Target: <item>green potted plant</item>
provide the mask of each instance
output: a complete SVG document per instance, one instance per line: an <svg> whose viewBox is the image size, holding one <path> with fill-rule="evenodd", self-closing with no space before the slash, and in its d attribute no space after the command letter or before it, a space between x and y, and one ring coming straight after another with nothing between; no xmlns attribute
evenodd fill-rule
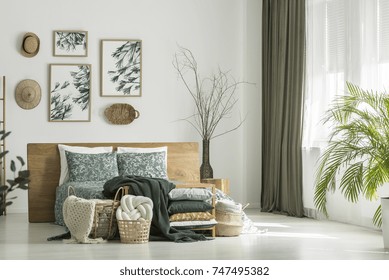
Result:
<svg viewBox="0 0 389 280"><path fill-rule="evenodd" d="M347 200L356 203L362 196L371 201L378 199L377 190L384 184L389 182L389 96L384 92L376 92L364 90L354 84L347 82L348 94L338 97L327 112L324 122L330 123L332 128L329 142L324 152L320 157L316 175L314 199L315 207L328 217L327 205L327 193L339 189ZM378 227L382 227L384 235L389 232L385 227L382 217L382 202L373 216L373 224ZM389 246L389 241L384 238L385 247Z"/></svg>
<svg viewBox="0 0 389 280"><path fill-rule="evenodd" d="M13 173L14 179L10 179L6 180L6 178L2 178L3 173L0 174L0 183L1 181L0 190L0 215L6 215L6 207L12 204L12 200L16 199L16 196L8 197L8 194L16 189L28 190L29 176L30 175L28 170L23 170L25 163L22 157L17 156L20 166L18 170L15 160L11 160L10 165L10 169ZM7 132L1 129L0 134L0 141L4 140L11 132ZM8 152L7 150L0 153L0 165L3 166L5 157Z"/></svg>

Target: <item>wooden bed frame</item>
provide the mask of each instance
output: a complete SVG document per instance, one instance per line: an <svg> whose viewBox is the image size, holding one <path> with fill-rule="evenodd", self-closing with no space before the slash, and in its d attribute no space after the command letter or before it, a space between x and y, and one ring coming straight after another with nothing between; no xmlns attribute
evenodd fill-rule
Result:
<svg viewBox="0 0 389 280"><path fill-rule="evenodd" d="M58 185L60 174L60 159L59 155L58 144L89 147L108 146L113 146L115 151L117 147L141 147L146 148L168 146L168 175L170 180L183 182L187 182L176 187L194 187L199 186L200 180L199 167L199 151L197 142L161 142L159 143L31 143L27 145L27 167L30 172L30 180L28 192L28 210L29 222L33 223L42 222L55 222L54 208L56 189ZM212 187L214 193L214 185L210 184L200 184L203 187Z"/></svg>

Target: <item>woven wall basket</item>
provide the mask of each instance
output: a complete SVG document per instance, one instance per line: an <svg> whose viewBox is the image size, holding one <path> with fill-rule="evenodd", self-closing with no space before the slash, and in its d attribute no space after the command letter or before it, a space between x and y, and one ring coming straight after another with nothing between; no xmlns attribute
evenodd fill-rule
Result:
<svg viewBox="0 0 389 280"><path fill-rule="evenodd" d="M120 125L130 124L133 120L138 118L140 114L139 115L139 111L135 110L130 104L122 103L116 103L106 108L104 112L105 116L110 123Z"/></svg>

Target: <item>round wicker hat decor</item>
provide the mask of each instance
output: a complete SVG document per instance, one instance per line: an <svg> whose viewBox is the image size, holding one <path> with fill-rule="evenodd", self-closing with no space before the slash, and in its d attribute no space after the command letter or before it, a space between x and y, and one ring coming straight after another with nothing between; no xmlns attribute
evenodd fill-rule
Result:
<svg viewBox="0 0 389 280"><path fill-rule="evenodd" d="M110 123L115 124L121 125L130 124L133 120L138 118L140 114L139 113L138 111L133 108L134 107L129 104L123 103L117 103L110 106L105 109L104 113L107 119Z"/></svg>
<svg viewBox="0 0 389 280"><path fill-rule="evenodd" d="M38 36L36 34L29 32L30 33L26 33L23 38L21 50L22 55L26 57L33 57L39 52L40 44L40 40Z"/></svg>
<svg viewBox="0 0 389 280"><path fill-rule="evenodd" d="M15 93L15 98L17 103L21 108L26 109L30 109L34 108L40 103L41 97L41 88L39 84L34 80L28 79L22 81L17 85Z"/></svg>

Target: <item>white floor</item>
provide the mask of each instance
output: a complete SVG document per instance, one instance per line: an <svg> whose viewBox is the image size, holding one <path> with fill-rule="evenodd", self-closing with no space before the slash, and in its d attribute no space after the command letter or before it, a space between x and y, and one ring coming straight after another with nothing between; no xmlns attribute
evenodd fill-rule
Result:
<svg viewBox="0 0 389 280"><path fill-rule="evenodd" d="M246 214L260 230L268 230L264 233L242 234L237 237L218 237L213 240L190 243L158 242L149 242L145 244L123 244L118 241L112 241L102 244L66 244L61 241L47 241L47 238L65 232L61 226L45 223L28 223L27 214L9 214L5 216L0 216L0 259L5 260L144 260L389 260L389 249L384 249L381 231L329 221L321 221L305 218L296 218L273 214L262 213L254 209L246 209Z"/></svg>

